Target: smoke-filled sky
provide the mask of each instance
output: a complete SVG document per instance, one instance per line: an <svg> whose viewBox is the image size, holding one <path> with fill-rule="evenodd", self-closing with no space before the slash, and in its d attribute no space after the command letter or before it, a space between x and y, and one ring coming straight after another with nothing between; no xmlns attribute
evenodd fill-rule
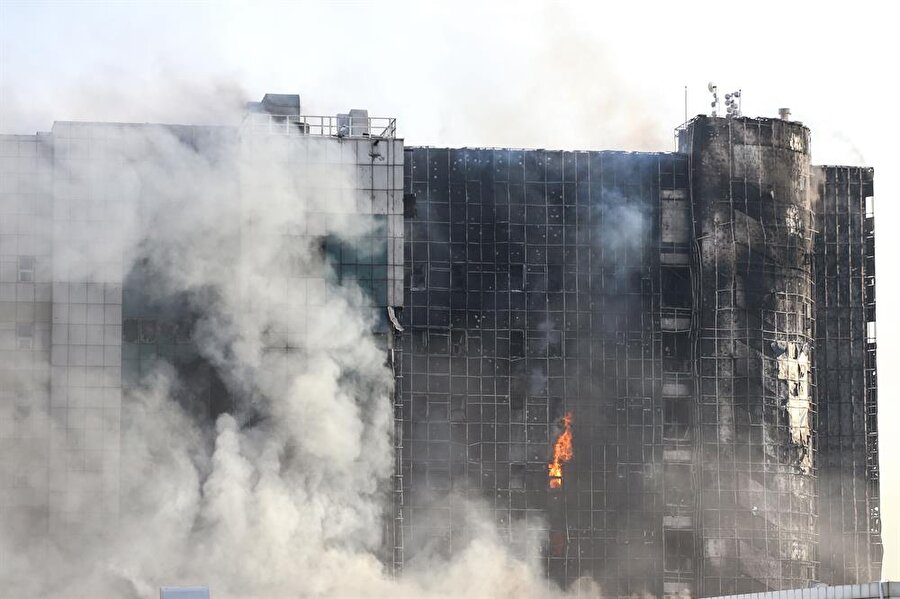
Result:
<svg viewBox="0 0 900 599"><path fill-rule="evenodd" d="M876 168L879 366L882 487L886 578L900 578L900 438L890 426L900 420L895 394L900 386L900 319L892 308L900 302L900 238L888 228L900 218L894 151L899 134L897 118L891 115L898 85L893 61L899 52L891 3L668 3L653 5L634 3L440 2L267 3L259 2L23 2L0 0L0 132L28 133L49 129L54 120L216 123L232 118L240 104L268 92L301 93L305 112L331 114L351 108L368 108L372 115L397 116L401 135L411 144L649 150L673 149L672 129L684 120L684 85L689 86L688 115L709 111L706 83L713 79L722 92L741 87L745 115L775 116L784 105L812 129L815 164L866 164Z"/></svg>

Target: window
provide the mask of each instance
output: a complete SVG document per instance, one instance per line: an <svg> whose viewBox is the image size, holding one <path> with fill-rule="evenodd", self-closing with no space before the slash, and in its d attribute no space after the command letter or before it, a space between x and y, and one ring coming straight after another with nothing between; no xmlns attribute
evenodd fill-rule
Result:
<svg viewBox="0 0 900 599"><path fill-rule="evenodd" d="M664 370L672 372L689 372L691 365L691 341L688 333L674 332L662 332L662 339L663 361Z"/></svg>
<svg viewBox="0 0 900 599"><path fill-rule="evenodd" d="M26 283L30 283L34 282L35 268L35 256L18 256L18 282Z"/></svg>
<svg viewBox="0 0 900 599"><path fill-rule="evenodd" d="M416 193L405 193L403 197L403 214L404 218L411 219L417 217L416 200Z"/></svg>
<svg viewBox="0 0 900 599"><path fill-rule="evenodd" d="M670 506L687 507L691 506L693 501L693 478L690 464L672 463L668 463L664 465L665 495L665 503Z"/></svg>
<svg viewBox="0 0 900 599"><path fill-rule="evenodd" d="M692 399L688 398L664 398L664 438L668 440L685 441L690 439L691 426L692 420L691 414L692 410Z"/></svg>
<svg viewBox="0 0 900 599"><path fill-rule="evenodd" d="M662 303L664 307L685 308L690 308L692 305L692 292L689 268L678 268L664 267L660 269L661 277L661 285Z"/></svg>
<svg viewBox="0 0 900 599"><path fill-rule="evenodd" d="M18 323L16 326L17 348L21 350L31 350L33 347L33 323Z"/></svg>
<svg viewBox="0 0 900 599"><path fill-rule="evenodd" d="M691 571L693 568L694 546L694 532L685 530L664 530L664 570L671 572L680 572Z"/></svg>
<svg viewBox="0 0 900 599"><path fill-rule="evenodd" d="M415 291L421 291L427 289L427 283L425 265L424 263L414 263L410 275L410 290Z"/></svg>
<svg viewBox="0 0 900 599"><path fill-rule="evenodd" d="M525 464L518 463L510 464L510 477L509 488L515 490L523 490L525 487L525 475L526 469Z"/></svg>
<svg viewBox="0 0 900 599"><path fill-rule="evenodd" d="M123 323L123 337L125 342L130 343L137 343L139 340L139 321L135 319L126 319Z"/></svg>
<svg viewBox="0 0 900 599"><path fill-rule="evenodd" d="M440 469L433 469L429 468L428 473L428 488L435 491L446 491L450 489L450 476L448 470Z"/></svg>
<svg viewBox="0 0 900 599"><path fill-rule="evenodd" d="M156 343L158 331L157 328L157 322L154 320L142 320L140 324L140 341L143 343Z"/></svg>

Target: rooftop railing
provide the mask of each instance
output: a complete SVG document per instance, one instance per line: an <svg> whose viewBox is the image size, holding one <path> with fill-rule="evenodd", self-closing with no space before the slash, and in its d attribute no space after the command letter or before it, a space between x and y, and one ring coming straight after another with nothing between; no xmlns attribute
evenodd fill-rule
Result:
<svg viewBox="0 0 900 599"><path fill-rule="evenodd" d="M366 117L341 115L331 116L299 115L276 115L265 113L247 113L241 126L257 134L291 135L304 135L348 137L394 138L396 134L396 119L388 117Z"/></svg>

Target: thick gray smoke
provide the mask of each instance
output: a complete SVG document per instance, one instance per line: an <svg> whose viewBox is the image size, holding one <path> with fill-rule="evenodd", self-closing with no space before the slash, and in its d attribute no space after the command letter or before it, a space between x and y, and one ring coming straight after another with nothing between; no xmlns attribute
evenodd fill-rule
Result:
<svg viewBox="0 0 900 599"><path fill-rule="evenodd" d="M14 511L0 510L1 595L13 597L155 597L161 585L209 584L214 597L332 597L355 596L430 597L545 597L554 592L535 563L509 555L475 505L471 517L481 531L453 562L421 562L394 581L378 559L393 459L392 377L385 351L372 333L375 315L358 287L336 284L320 248L324 236L350 243L376 226L370 217L356 212L355 173L330 165L300 138L243 139L230 130L108 126L79 160L56 160L55 185L68 185L83 202L99 201L96 217L67 223L54 234L54 271L74 284L107 280L109 268L126 273L138 267L154 273L153 300L180 297L197 316L191 340L236 402L213 422L177 400L189 383L165 360L157 361L123 399L120 422L105 422L106 431L119 432L118 482L100 481L90 467L69 472L61 496L67 514L89 513L96 502L117 506L118 517L72 521L61 533L51 521L8 522ZM66 438L65 410L46 417L52 438ZM18 455L18 472L46 472L46 461ZM17 426L41 410L36 406Z"/></svg>

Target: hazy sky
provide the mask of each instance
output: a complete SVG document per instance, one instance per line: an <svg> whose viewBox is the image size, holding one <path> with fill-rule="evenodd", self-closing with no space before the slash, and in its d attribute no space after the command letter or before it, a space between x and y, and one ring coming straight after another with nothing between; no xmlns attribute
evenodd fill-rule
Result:
<svg viewBox="0 0 900 599"><path fill-rule="evenodd" d="M897 95L897 19L889 2L615 3L453 2L157 2L0 2L0 132L32 133L50 128L54 120L104 120L215 123L229 118L234 108L267 92L300 93L306 113L331 114L351 108L367 108L373 116L394 116L408 144L537 147L564 149L672 150L673 128L684 120L684 85L689 87L688 114L708 112L707 81L715 81L723 92L741 87L745 116L774 116L783 105L812 129L815 164L865 164L876 168L880 430L886 578L900 578L900 436L890 428L900 420L896 391L900 386L900 319L892 309L900 300L900 237L887 229L900 215L894 148L898 135L898 117L889 115Z"/></svg>

